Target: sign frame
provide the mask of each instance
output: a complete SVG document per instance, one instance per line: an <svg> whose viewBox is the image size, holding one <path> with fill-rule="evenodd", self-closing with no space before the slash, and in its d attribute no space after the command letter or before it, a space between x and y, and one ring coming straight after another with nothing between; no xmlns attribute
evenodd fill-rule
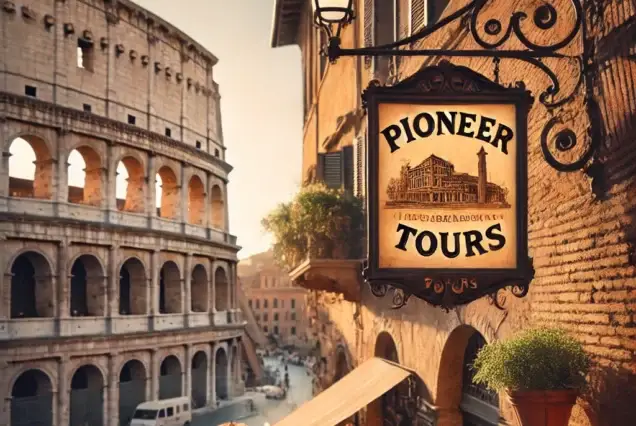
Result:
<svg viewBox="0 0 636 426"><path fill-rule="evenodd" d="M504 87L465 67L454 65L447 61L443 61L436 65L425 68L394 86L383 86L373 80L361 96L368 115L368 133L366 155L367 174L366 179L367 233L368 258L363 273L375 296L385 296L388 286L397 289L393 303L395 308L402 307L412 294L433 305L448 308L469 303L488 295L494 296L505 287L512 287L515 296L522 297L528 292L530 282L534 276L532 261L528 256L527 151L528 147L527 132L529 110L534 100L521 82L512 87ZM379 196L381 189L378 184L380 131L379 126L379 104L392 103L419 105L444 104L450 105L513 104L515 108L517 150L515 191L516 195L516 268L483 269L467 268L381 268L379 252ZM476 280L476 288L461 288L463 280Z"/></svg>

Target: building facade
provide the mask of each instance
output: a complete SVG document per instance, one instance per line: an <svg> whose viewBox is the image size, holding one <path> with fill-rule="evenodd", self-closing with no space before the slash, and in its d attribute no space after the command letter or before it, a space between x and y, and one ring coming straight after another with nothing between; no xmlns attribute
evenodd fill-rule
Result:
<svg viewBox="0 0 636 426"><path fill-rule="evenodd" d="M220 115L220 94L212 72L217 59L177 28L128 0L4 1L0 9L3 43L0 59L0 139L3 143L0 164L0 324L0 424L13 426L42 425L125 425L139 402L182 395L189 396L195 409L242 392L240 346L244 330L236 295L237 240L229 231L226 188L231 167L226 162ZM21 144L35 157L28 159L15 147ZM34 164L35 171L29 179L19 174Z"/></svg>
<svg viewBox="0 0 636 426"><path fill-rule="evenodd" d="M273 337L282 345L306 346L308 344L306 302L308 291L292 282L288 274L275 264L271 250L240 261L238 269L238 276L246 298L257 323L265 334Z"/></svg>
<svg viewBox="0 0 636 426"><path fill-rule="evenodd" d="M636 64L633 59L633 23L636 12L634 4L584 2L584 14L589 30L583 42L594 47L589 66L594 73L592 96L575 90L567 122L582 138L590 128L584 105L593 98L601 112L600 155L593 170L564 174L549 166L541 151L541 132L551 113L536 103L530 112L528 162L529 248L536 272L529 294L519 300L508 293L503 311L485 298L447 312L412 297L402 309L391 310L391 297L377 298L360 278L361 259L309 259L289 275L312 292L308 301L313 332L317 333L321 354L316 391L322 391L373 356L392 360L414 372L418 398L417 415L420 423L442 426L516 424L506 399L472 383L470 365L481 346L532 326L546 325L562 327L582 342L594 363L586 392L578 401L569 424L575 426L627 425L636 413L630 401L636 394L633 294L636 287L635 258L633 254L636 150L634 143L636 103ZM330 186L342 187L364 198L366 119L360 94L372 80L392 85L441 60L435 57L382 58L342 57L332 64L317 53L326 38L314 27L310 1L277 0L272 35L272 47L299 46L304 74L305 111L302 161L304 181L323 180ZM467 2L436 0L358 0L354 1L356 19L341 32L342 48L382 45L401 39L454 13ZM485 161L479 165L481 177L458 175L444 159L429 159L439 168L428 173L406 168L396 179L393 191L397 200L411 202L435 202L436 197L458 197L460 201L505 203L506 190L489 185ZM536 98L545 90L545 75L520 61L502 59L500 67L485 58L453 58L451 63L467 67L506 86L521 79ZM477 49L467 23L457 19L422 41L408 44L401 48ZM391 424L392 390L357 412L357 423L369 425ZM492 2L488 2L479 19L508 17L523 8L515 2ZM534 40L560 39L568 30L569 20L544 33L529 22L527 35ZM453 179L458 190L451 194L435 193L435 179ZM574 86L576 72L556 67L564 85ZM570 1L551 2L562 16L573 16ZM324 281L332 282L332 293L320 289Z"/></svg>

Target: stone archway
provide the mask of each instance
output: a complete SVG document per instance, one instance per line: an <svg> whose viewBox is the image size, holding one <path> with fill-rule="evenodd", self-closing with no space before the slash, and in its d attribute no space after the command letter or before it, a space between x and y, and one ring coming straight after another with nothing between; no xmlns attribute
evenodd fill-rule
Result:
<svg viewBox="0 0 636 426"><path fill-rule="evenodd" d="M100 262L95 256L87 254L78 257L74 262L71 269L70 296L70 312L71 316L103 316L105 313L105 287L104 283L105 277L104 271Z"/></svg>
<svg viewBox="0 0 636 426"><path fill-rule="evenodd" d="M193 408L200 408L207 405L208 383L207 384L208 372L208 359L206 353L203 351L198 351L193 357L191 363L191 382L192 380L191 391Z"/></svg>
<svg viewBox="0 0 636 426"><path fill-rule="evenodd" d="M182 306L181 277L179 269L176 263L172 261L168 261L163 264L160 272L159 293L159 313L163 314L176 313L182 313Z"/></svg>
<svg viewBox="0 0 636 426"><path fill-rule="evenodd" d="M199 263L193 268L191 278L191 310L194 312L208 312L208 276L205 267Z"/></svg>
<svg viewBox="0 0 636 426"><path fill-rule="evenodd" d="M497 425L499 420L499 406L497 394L480 385L476 385L472 383L473 372L470 368L478 351L485 345L485 339L476 329L467 325L461 325L452 331L447 339L442 354L440 363L435 405L439 408L440 417L438 422L439 426L449 426L459 424L467 426L474 426Z"/></svg>
<svg viewBox="0 0 636 426"><path fill-rule="evenodd" d="M147 313L146 293L147 279L146 272L144 266L138 258L129 258L123 264L120 269L119 280L119 315L143 315Z"/></svg>
<svg viewBox="0 0 636 426"><path fill-rule="evenodd" d="M229 286L227 275L225 270L221 267L217 267L215 271L215 307L217 311L224 311L228 310L228 306Z"/></svg>
<svg viewBox="0 0 636 426"><path fill-rule="evenodd" d="M211 226L214 228L223 230L225 226L225 209L224 202L223 193L219 185L214 185L211 190L211 218Z"/></svg>
<svg viewBox="0 0 636 426"><path fill-rule="evenodd" d="M131 156L126 156L118 163L117 170L116 186L117 208L122 211L143 213L145 208L145 174L143 165L135 158Z"/></svg>
<svg viewBox="0 0 636 426"><path fill-rule="evenodd" d="M159 399L167 399L182 396L182 375L183 373L181 364L178 358L173 355L168 355L162 362L160 368Z"/></svg>
<svg viewBox="0 0 636 426"><path fill-rule="evenodd" d="M146 401L146 385L147 379L146 370L143 364L138 360L133 359L125 363L122 368L119 375L119 426L128 426L136 408L140 403Z"/></svg>
<svg viewBox="0 0 636 426"><path fill-rule="evenodd" d="M30 369L22 373L16 380L13 385L11 393L11 401L10 426L30 426L34 425L43 426L53 426L53 385L48 375L39 369Z"/></svg>
<svg viewBox="0 0 636 426"><path fill-rule="evenodd" d="M70 404L70 426L103 426L104 411L104 379L100 370L95 366L90 364L79 367L73 375L71 381Z"/></svg>
<svg viewBox="0 0 636 426"><path fill-rule="evenodd" d="M156 175L157 185L155 189L157 196L157 215L160 217L170 219L176 219L179 215L179 200L180 196L179 192L179 188L176 176L172 169L167 166L163 166L158 171Z"/></svg>
<svg viewBox="0 0 636 426"><path fill-rule="evenodd" d="M215 360L215 387L216 395L217 399L221 400L225 400L229 398L228 383L229 379L228 374L228 357L226 352L224 348L220 348L216 351Z"/></svg>
<svg viewBox="0 0 636 426"><path fill-rule="evenodd" d="M188 184L188 222L197 225L204 225L205 209L205 188L203 182L197 175L193 175Z"/></svg>
<svg viewBox="0 0 636 426"><path fill-rule="evenodd" d="M94 206L100 206L102 202L102 191L103 169L101 159L95 150L89 146L81 146L71 151L67 159L68 167L67 177L68 187L68 202L72 203L83 204Z"/></svg>
<svg viewBox="0 0 636 426"><path fill-rule="evenodd" d="M27 251L15 258L11 266L11 318L20 318L51 317L55 316L54 293L52 271L51 267L47 259L41 254L31 251Z"/></svg>
<svg viewBox="0 0 636 426"><path fill-rule="evenodd" d="M369 404L367 411L367 425L378 426L383 426L389 418L391 410L388 409L396 399L401 390L401 385L398 385L385 393L380 397ZM388 332L384 331L377 336L374 351L374 356L385 359L399 364L399 359L397 347L395 341Z"/></svg>
<svg viewBox="0 0 636 426"><path fill-rule="evenodd" d="M44 140L34 135L23 135L14 139L9 146L9 195L13 197L19 197L45 199L51 199L53 194L53 160L49 148Z"/></svg>

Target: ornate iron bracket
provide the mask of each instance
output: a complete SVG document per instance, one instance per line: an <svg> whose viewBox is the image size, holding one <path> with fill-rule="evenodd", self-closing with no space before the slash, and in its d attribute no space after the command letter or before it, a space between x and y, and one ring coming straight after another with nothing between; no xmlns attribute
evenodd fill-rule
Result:
<svg viewBox="0 0 636 426"><path fill-rule="evenodd" d="M361 48L341 48L340 25L334 30L332 25L320 25L328 37L328 42L323 48L323 53L332 63L342 56L365 56L369 57L396 56L463 57L494 58L495 77L498 81L499 63L502 59L522 61L533 66L546 75L551 83L537 98L551 113L571 102L584 86L584 101L589 124L585 143L581 144L576 132L563 126L564 119L556 115L548 121L541 136L542 152L549 165L560 172L570 172L584 170L592 180L592 191L602 200L605 189L602 179L602 164L597 156L603 134L600 124L601 114L595 101L593 89L596 70L594 63L594 43L588 36L586 13L582 0L570 0L570 6L564 6L571 13L559 13L550 0L534 7L533 11L514 10L507 22L497 18L479 19L485 8L498 0L472 0L467 4L439 21L434 25L425 28L411 36L390 44ZM427 48L423 49L404 48L426 39L456 21L468 28L469 35L480 48L472 50ZM528 36L528 24L543 32L560 28L567 23L571 25L570 31L552 43L538 43ZM551 62L557 62L560 68L565 62L576 68L577 77L567 94L561 94L562 84ZM580 36L583 48L579 54L566 54L559 51L572 45ZM570 22L560 22L560 16L573 16ZM504 48L513 43L524 47L520 49ZM593 158L595 166L591 171L587 165ZM589 15L596 13L590 6ZM344 24L353 20L352 15Z"/></svg>

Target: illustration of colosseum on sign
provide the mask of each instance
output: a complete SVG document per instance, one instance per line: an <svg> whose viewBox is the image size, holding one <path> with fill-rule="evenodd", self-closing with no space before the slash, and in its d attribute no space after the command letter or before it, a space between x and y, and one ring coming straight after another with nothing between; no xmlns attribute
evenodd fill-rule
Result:
<svg viewBox="0 0 636 426"><path fill-rule="evenodd" d="M386 204L386 208L428 208L432 206L453 209L480 208L510 208L508 201L508 189L504 187L488 181L486 158L487 154L483 147L477 152L478 177L456 171L454 164L449 161L432 154L416 166L412 167L408 164L402 166L399 177L390 179L387 189L388 200Z"/></svg>

